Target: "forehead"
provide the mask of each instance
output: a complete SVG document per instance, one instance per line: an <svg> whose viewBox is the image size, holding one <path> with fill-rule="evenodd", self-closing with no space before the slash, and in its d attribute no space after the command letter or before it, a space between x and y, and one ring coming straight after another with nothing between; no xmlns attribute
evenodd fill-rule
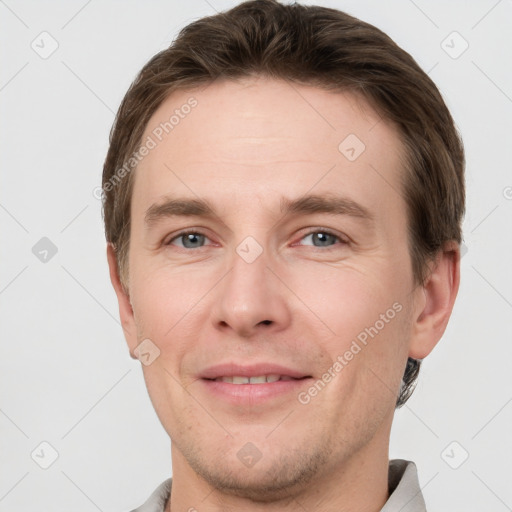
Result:
<svg viewBox="0 0 512 512"><path fill-rule="evenodd" d="M260 197L274 191L302 194L307 188L316 187L315 192L342 185L361 197L373 189L374 201L381 203L387 198L396 202L400 179L402 147L398 130L385 120L363 99L353 93L328 91L312 86L297 85L286 81L259 77L253 77L235 81L216 81L206 86L173 92L154 113L146 128L142 141L152 140L154 146L138 165L135 176L133 206L147 207L164 195L179 189L180 194L194 195L212 192L212 186L228 195Z"/></svg>

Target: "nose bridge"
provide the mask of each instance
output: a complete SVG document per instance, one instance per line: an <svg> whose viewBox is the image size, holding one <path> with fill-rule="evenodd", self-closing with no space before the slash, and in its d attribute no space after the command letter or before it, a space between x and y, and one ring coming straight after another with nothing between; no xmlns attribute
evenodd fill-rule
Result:
<svg viewBox="0 0 512 512"><path fill-rule="evenodd" d="M213 319L216 324L228 325L239 334L249 335L261 322L279 324L285 323L289 318L288 312L283 291L279 286L279 281L267 267L272 265L270 251L266 248L252 236L247 236L236 246L230 262L231 271L225 277Z"/></svg>
<svg viewBox="0 0 512 512"><path fill-rule="evenodd" d="M237 307L246 308L252 304L252 307L267 295L271 295L271 290L268 288L273 288L269 280L269 271L266 267L270 264L269 257L269 251L252 236L248 236L236 246L231 262L232 270L229 274L227 282L228 289L226 297L233 294L231 298L233 306Z"/></svg>

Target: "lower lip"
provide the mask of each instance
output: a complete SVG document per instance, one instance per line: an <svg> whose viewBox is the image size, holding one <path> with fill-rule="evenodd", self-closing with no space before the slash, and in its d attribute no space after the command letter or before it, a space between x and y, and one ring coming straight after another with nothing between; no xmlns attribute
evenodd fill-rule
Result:
<svg viewBox="0 0 512 512"><path fill-rule="evenodd" d="M298 395L301 389L308 385L312 378L308 378L271 382L273 383L250 384L234 384L226 382L205 379L201 379L207 390L217 397L234 405L254 405L294 393Z"/></svg>

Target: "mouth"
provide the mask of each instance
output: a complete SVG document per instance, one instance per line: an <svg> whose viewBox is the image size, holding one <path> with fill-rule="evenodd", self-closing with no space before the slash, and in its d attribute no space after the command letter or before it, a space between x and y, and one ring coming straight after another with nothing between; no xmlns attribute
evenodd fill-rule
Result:
<svg viewBox="0 0 512 512"><path fill-rule="evenodd" d="M219 382L224 382L238 385L243 384L261 384L272 383L280 381L288 381L301 380L305 379L310 378L310 376L306 376L298 378L292 377L288 375L268 374L269 375L253 376L225 376L219 377L212 379L204 379Z"/></svg>
<svg viewBox="0 0 512 512"><path fill-rule="evenodd" d="M294 400L294 395L298 394L308 381L313 380L311 375L297 369L289 368L271 363L265 363L253 364L249 366L235 363L226 363L207 368L198 376L203 384L204 391L211 397L233 406L256 406L262 404L270 404L274 400Z"/></svg>
<svg viewBox="0 0 512 512"><path fill-rule="evenodd" d="M305 377L312 377L305 372L289 367L268 362L253 363L249 365L232 361L219 364L204 369L197 377L209 380L219 380L238 384L255 383L274 382L282 380L301 379ZM233 381L225 380L226 379L233 379Z"/></svg>

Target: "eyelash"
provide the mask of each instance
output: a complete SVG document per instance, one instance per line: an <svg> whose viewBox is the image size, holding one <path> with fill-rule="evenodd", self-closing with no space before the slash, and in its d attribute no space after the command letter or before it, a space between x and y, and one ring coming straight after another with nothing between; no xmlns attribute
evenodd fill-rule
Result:
<svg viewBox="0 0 512 512"><path fill-rule="evenodd" d="M319 233L327 234L332 236L336 238L342 245L348 245L349 241L343 238L339 235L329 229L325 228L315 228L308 232L303 234L300 240L312 234ZM171 246L173 241L178 239L186 235L193 234L205 236L206 238L210 238L206 234L199 230L184 230L186 231L179 232L166 242L162 245ZM331 250L336 248L336 243L335 245L322 247L313 245L309 246L316 249ZM194 249L184 248L178 247L181 249L188 251L203 249L205 247L201 247Z"/></svg>

